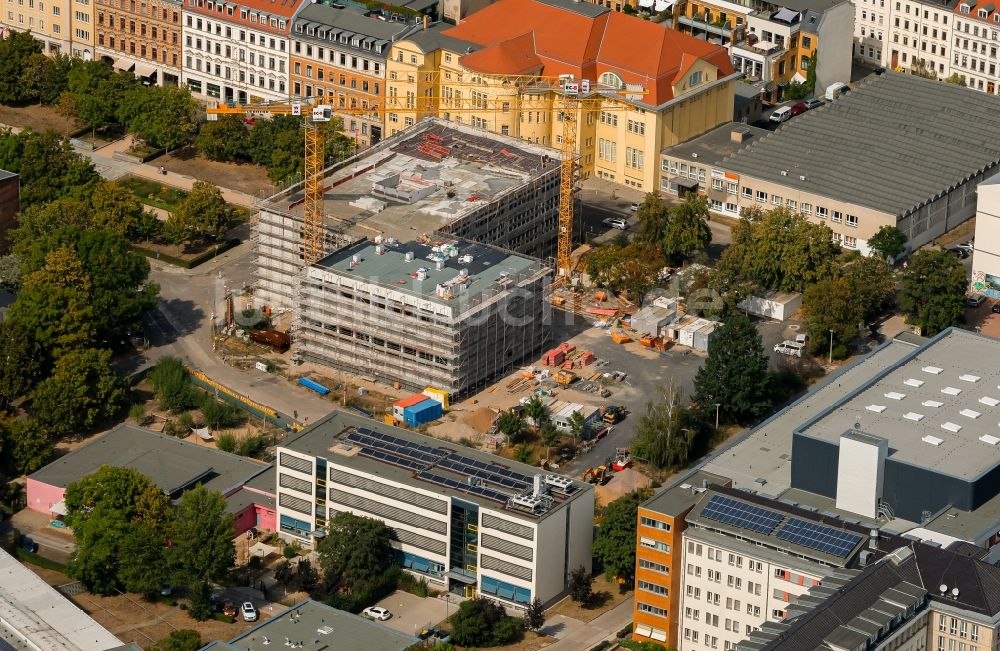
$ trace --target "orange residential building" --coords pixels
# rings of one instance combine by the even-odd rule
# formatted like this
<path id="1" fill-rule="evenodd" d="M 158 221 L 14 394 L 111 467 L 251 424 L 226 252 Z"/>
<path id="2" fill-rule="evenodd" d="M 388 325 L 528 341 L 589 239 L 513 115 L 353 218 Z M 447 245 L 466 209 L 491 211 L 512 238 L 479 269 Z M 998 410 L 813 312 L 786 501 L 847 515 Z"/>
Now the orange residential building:
<path id="1" fill-rule="evenodd" d="M 181 21 L 182 5 L 181 0 L 95 0 L 97 6 L 96 33 L 96 50 L 98 57 L 113 65 L 115 69 L 132 72 L 142 80 L 161 85 L 178 85 L 181 74 Z"/>
<path id="2" fill-rule="evenodd" d="M 682 484 L 657 494 L 639 507 L 636 547 L 636 568 L 633 625 L 633 638 L 640 641 L 653 641 L 671 647 L 678 647 L 678 630 L 681 582 L 683 576 L 681 535 L 686 527 L 685 517 L 700 499 L 705 487 L 712 484 L 730 486 L 731 480 L 700 470 Z"/>

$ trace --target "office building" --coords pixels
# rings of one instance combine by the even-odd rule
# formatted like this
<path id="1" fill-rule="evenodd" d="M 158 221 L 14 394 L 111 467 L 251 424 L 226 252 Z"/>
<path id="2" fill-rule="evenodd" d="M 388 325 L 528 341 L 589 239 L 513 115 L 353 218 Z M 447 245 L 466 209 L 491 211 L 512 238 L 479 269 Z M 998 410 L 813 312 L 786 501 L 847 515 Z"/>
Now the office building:
<path id="1" fill-rule="evenodd" d="M 733 113 L 733 89 L 738 77 L 725 49 L 654 23 L 585 2 L 565 0 L 500 0 L 470 15 L 457 26 L 429 28 L 393 45 L 388 64 L 389 96 L 418 113 L 388 111 L 386 128 L 389 135 L 428 115 L 555 147 L 562 141 L 563 88 L 550 83 L 546 88 L 506 83 L 504 79 L 519 75 L 555 77 L 566 74 L 586 87 L 591 83 L 626 91 L 615 96 L 585 93 L 601 103 L 586 110 L 575 108 L 575 139 L 582 178 L 594 176 L 644 191 L 655 189 L 657 180 L 654 158 L 662 148 L 686 140 L 730 119 Z"/>
<path id="2" fill-rule="evenodd" d="M 266 618 L 226 642 L 216 640 L 203 647 L 200 651 L 269 651 L 268 646 L 299 648 L 311 647 L 328 651 L 353 651 L 358 648 L 367 651 L 402 651 L 418 643 L 418 637 L 391 628 L 384 624 L 311 600 L 305 600 L 274 616 Z"/>
<path id="3" fill-rule="evenodd" d="M 302 3 L 292 22 L 290 81 L 292 97 L 315 98 L 317 102 L 329 104 L 343 121 L 345 134 L 353 138 L 360 149 L 368 147 L 382 140 L 384 113 L 382 109 L 385 98 L 386 62 L 391 44 L 420 28 L 420 18 L 393 16 L 387 21 L 385 16 L 336 3 Z M 348 108 L 351 112 L 337 112 Z"/>
<path id="4" fill-rule="evenodd" d="M 543 285 L 550 269 L 539 261 L 463 240 L 428 243 L 393 243 L 363 241 L 339 250 L 309 268 L 300 288 L 296 352 L 304 359 L 418 391 L 430 385 L 459 398 L 477 391 L 499 376 L 516 369 L 524 360 L 538 356 L 549 338 L 543 312 Z"/>
<path id="5" fill-rule="evenodd" d="M 239 3 L 210 0 L 187 0 L 183 12 L 183 82 L 197 98 L 212 106 L 222 103 L 259 103 L 265 101 L 288 101 L 289 37 L 291 18 L 300 4 L 300 0 L 245 0 Z"/>
<path id="6" fill-rule="evenodd" d="M 376 146 L 325 171 L 326 251 L 331 252 L 361 239 L 381 236 L 386 242 L 462 238 L 545 261 L 556 254 L 560 167 L 557 153 L 551 149 L 432 118 L 405 133 L 379 142 Z M 289 309 L 295 304 L 302 267 L 302 185 L 296 184 L 256 203 L 254 236 L 258 279 L 254 298 L 263 305 Z"/>
<path id="7" fill-rule="evenodd" d="M 590 485 L 460 445 L 436 439 L 337 410 L 279 446 L 277 470 L 279 534 L 308 547 L 325 534 L 328 521 L 341 511 L 382 520 L 396 532 L 395 548 L 401 566 L 427 581 L 433 589 L 486 596 L 512 608 L 522 608 L 536 598 L 548 603 L 565 592 L 569 575 L 576 567 L 590 568 L 595 493 Z"/>
<path id="8" fill-rule="evenodd" d="M 714 212 L 736 217 L 743 208 L 769 209 L 781 205 L 831 227 L 834 240 L 845 248 L 868 252 L 867 240 L 885 225 L 897 226 L 907 236 L 911 251 L 948 231 L 976 214 L 976 186 L 995 172 L 1000 161 L 1000 143 L 989 134 L 1000 128 L 1000 99 L 913 75 L 887 72 L 858 84 L 848 95 L 795 117 L 771 134 L 760 134 L 740 125 L 728 125 L 662 153 L 660 186 L 669 190 L 674 185 L 706 195 Z M 969 117 L 961 126 L 940 119 L 940 105 Z M 703 164 L 700 152 L 722 146 L 730 147 L 713 157 L 713 165 Z M 734 151 L 726 139 L 738 139 L 740 146 Z M 851 153 L 864 150 L 865 156 L 853 158 Z"/>
<path id="9" fill-rule="evenodd" d="M 147 83 L 178 86 L 181 76 L 182 0 L 143 0 L 126 2 L 110 0 L 96 0 L 96 56 L 112 64 L 116 70 L 133 72 L 136 77 Z"/>

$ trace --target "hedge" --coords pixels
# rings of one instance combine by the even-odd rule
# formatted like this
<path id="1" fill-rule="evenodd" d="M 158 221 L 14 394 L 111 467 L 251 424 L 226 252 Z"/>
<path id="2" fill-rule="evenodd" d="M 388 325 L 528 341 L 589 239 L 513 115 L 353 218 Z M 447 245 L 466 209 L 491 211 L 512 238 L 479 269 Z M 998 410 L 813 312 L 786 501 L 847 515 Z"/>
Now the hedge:
<path id="1" fill-rule="evenodd" d="M 65 574 L 67 570 L 66 565 L 57 562 L 41 556 L 36 553 L 29 552 L 19 547 L 16 550 L 16 555 L 19 560 L 47 569 L 60 572 Z"/>

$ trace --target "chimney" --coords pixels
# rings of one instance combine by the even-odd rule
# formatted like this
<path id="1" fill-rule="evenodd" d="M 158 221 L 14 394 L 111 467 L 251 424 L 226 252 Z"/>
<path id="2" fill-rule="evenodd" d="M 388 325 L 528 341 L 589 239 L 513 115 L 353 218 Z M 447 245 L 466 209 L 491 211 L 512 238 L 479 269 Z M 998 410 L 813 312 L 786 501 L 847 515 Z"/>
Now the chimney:
<path id="1" fill-rule="evenodd" d="M 731 141 L 738 143 L 744 142 L 749 139 L 751 135 L 749 130 L 745 129 L 734 129 L 731 133 Z"/>
<path id="2" fill-rule="evenodd" d="M 429 18 L 426 14 L 423 17 L 423 29 L 427 29 L 429 25 Z"/>

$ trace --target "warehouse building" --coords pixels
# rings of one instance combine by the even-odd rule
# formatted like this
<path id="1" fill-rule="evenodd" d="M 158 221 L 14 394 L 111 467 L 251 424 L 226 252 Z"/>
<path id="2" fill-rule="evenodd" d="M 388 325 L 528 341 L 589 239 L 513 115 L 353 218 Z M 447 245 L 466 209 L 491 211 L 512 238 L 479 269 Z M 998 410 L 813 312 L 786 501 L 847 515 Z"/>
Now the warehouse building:
<path id="1" fill-rule="evenodd" d="M 565 592 L 570 572 L 581 565 L 590 570 L 594 499 L 592 486 L 559 475 L 544 474 L 537 468 L 377 422 L 337 410 L 281 445 L 277 451 L 279 533 L 309 548 L 326 533 L 327 521 L 341 511 L 382 520 L 396 532 L 394 544 L 400 565 L 427 581 L 431 586 L 463 595 L 485 595 L 513 608 L 522 608 L 536 597 L 547 603 Z"/>
<path id="2" fill-rule="evenodd" d="M 301 286 L 296 320 L 297 352 L 302 358 L 390 384 L 395 383 L 417 391 L 429 386 L 446 390 L 451 396 L 463 396 L 480 389 L 497 376 L 515 368 L 525 359 L 539 355 L 549 337 L 541 289 L 550 269 L 536 260 L 464 240 L 448 240 L 436 244 L 363 241 L 343 248 L 309 268 Z"/>
<path id="3" fill-rule="evenodd" d="M 661 153 L 661 188 L 670 193 L 698 192 L 706 196 L 714 213 L 737 217 L 746 208 L 772 209 L 780 205 L 831 227 L 835 241 L 846 248 L 868 253 L 867 241 L 884 225 L 896 226 L 906 234 L 912 251 L 975 215 L 977 186 L 1000 167 L 1000 143 L 994 135 L 1000 130 L 1000 98 L 908 74 L 889 72 L 863 81 L 841 98 L 793 118 L 771 134 L 732 122 Z M 941 119 L 943 105 L 953 119 Z"/>
<path id="4" fill-rule="evenodd" d="M 326 231 L 325 246 L 327 253 L 364 238 L 382 237 L 387 241 L 407 242 L 416 239 L 428 240 L 441 234 L 487 244 L 539 259 L 555 256 L 559 197 L 559 155 L 554 149 L 430 118 L 327 170 L 324 186 Z M 296 303 L 296 289 L 303 267 L 303 187 L 299 183 L 260 200 L 255 205 L 254 251 L 257 263 L 256 299 L 263 307 L 292 308 Z"/>

